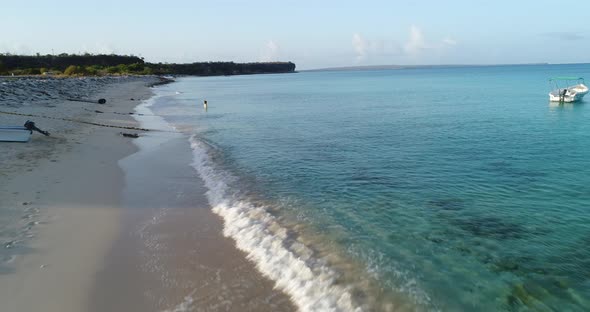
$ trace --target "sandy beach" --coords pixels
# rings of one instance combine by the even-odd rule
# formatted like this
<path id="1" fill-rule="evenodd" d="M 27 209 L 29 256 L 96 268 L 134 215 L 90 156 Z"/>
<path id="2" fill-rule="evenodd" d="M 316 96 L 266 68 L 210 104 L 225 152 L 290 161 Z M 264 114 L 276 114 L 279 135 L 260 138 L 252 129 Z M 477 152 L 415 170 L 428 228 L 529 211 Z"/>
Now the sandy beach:
<path id="1" fill-rule="evenodd" d="M 0 124 L 20 125 L 30 118 L 39 127 L 52 133 L 48 138 L 35 133 L 29 143 L 0 143 L 0 151 L 5 155 L 0 162 L 0 213 L 2 250 L 0 268 L 0 299 L 3 311 L 286 311 L 295 310 L 288 297 L 274 288 L 274 283 L 263 277 L 235 246 L 232 240 L 222 236 L 222 220 L 212 213 L 204 194 L 206 190 L 198 175 L 187 166 L 191 156 L 187 139 L 178 133 L 146 132 L 97 126 L 61 120 L 0 114 Z M 25 95 L 38 86 L 33 79 L 20 84 L 15 98 L 0 98 L 0 111 L 57 117 L 125 127 L 136 127 L 139 123 L 129 115 L 140 102 L 153 96 L 148 84 L 156 82 L 156 78 L 121 78 L 111 81 L 74 83 L 79 89 L 75 95 L 89 99 L 106 98 L 105 105 L 66 101 L 61 93 L 49 94 L 41 93 L 38 98 L 27 99 Z M 140 134 L 139 140 L 122 136 L 121 132 Z M 2 86 L 10 88 L 10 81 Z"/>

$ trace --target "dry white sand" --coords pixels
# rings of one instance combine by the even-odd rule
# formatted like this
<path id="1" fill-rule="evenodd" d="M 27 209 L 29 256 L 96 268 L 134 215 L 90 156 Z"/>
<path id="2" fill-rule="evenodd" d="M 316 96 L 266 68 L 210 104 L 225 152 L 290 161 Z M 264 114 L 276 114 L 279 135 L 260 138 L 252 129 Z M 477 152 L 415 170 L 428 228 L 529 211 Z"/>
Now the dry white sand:
<path id="1" fill-rule="evenodd" d="M 130 139 L 120 136 L 121 129 L 97 127 L 50 119 L 0 115 L 0 124 L 22 124 L 27 119 L 34 119 L 38 126 L 53 133 L 49 138 L 36 134 L 29 143 L 0 143 L 0 151 L 4 156 L 0 165 L 2 176 L 0 187 L 0 210 L 7 210 L 25 206 L 39 212 L 31 233 L 34 237 L 17 243 L 22 244 L 11 264 L 11 272 L 0 275 L 0 311 L 85 311 L 96 273 L 101 266 L 105 255 L 119 232 L 119 196 L 123 183 L 123 173 L 117 164 L 118 160 L 136 150 Z M 95 97 L 105 97 L 108 102 L 104 105 L 63 101 L 54 101 L 54 107 L 24 107 L 10 111 L 71 117 L 118 125 L 135 125 L 130 116 L 110 114 L 96 114 L 85 109 L 91 109 L 132 111 L 137 102 L 128 99 L 147 98 L 152 94 L 144 80 L 112 85 Z"/>

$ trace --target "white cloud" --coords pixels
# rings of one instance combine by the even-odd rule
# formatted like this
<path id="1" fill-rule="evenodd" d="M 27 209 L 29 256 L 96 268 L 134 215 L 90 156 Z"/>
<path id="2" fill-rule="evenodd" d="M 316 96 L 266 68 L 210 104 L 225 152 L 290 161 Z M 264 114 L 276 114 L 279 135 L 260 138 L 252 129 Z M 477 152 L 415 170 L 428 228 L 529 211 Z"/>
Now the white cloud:
<path id="1" fill-rule="evenodd" d="M 17 43 L 8 44 L 4 44 L 0 45 L 0 53 L 7 53 L 21 55 L 30 55 L 32 54 L 32 50 L 26 45 L 22 43 L 16 42 Z"/>
<path id="2" fill-rule="evenodd" d="M 358 62 L 365 60 L 367 56 L 369 47 L 369 44 L 360 34 L 356 33 L 353 36 L 352 40 L 352 44 L 356 54 L 357 63 Z"/>
<path id="3" fill-rule="evenodd" d="M 99 54 L 114 54 L 118 53 L 117 49 L 115 48 L 110 44 L 102 43 L 103 42 L 98 42 L 91 46 L 83 45 L 82 48 L 82 52 L 84 53 Z"/>
<path id="4" fill-rule="evenodd" d="M 390 40 L 371 40 L 367 39 L 359 33 L 354 33 L 352 39 L 352 44 L 356 57 L 356 62 L 361 63 L 375 57 L 383 57 L 398 56 L 401 52 L 401 48 L 400 44 L 394 41 Z"/>
<path id="5" fill-rule="evenodd" d="M 443 43 L 449 46 L 452 46 L 457 45 L 457 41 L 449 37 L 447 37 L 442 40 Z"/>
<path id="6" fill-rule="evenodd" d="M 415 55 L 428 48 L 428 45 L 427 45 L 421 30 L 416 26 L 412 25 L 410 29 L 409 39 L 404 46 L 404 51 L 409 55 Z"/>
<path id="7" fill-rule="evenodd" d="M 455 46 L 458 42 L 449 36 L 435 41 L 428 41 L 421 30 L 418 26 L 412 25 L 409 30 L 408 37 L 406 41 L 402 43 L 394 40 L 378 40 L 368 39 L 358 33 L 354 33 L 352 39 L 352 44 L 357 63 L 366 62 L 405 62 L 409 60 L 413 62 L 418 61 L 420 57 L 425 55 L 424 51 L 437 52 L 443 53 L 447 47 Z"/>
<path id="8" fill-rule="evenodd" d="M 261 52 L 260 57 L 260 61 L 267 62 L 278 61 L 281 54 L 281 50 L 279 45 L 273 40 L 269 40 L 265 45 Z"/>

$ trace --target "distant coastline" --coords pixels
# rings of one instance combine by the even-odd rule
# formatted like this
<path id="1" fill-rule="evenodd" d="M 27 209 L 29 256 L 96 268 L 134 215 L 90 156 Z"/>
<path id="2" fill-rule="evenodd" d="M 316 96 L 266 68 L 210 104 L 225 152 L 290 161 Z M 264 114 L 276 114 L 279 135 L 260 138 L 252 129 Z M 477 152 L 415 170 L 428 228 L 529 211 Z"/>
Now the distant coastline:
<path id="1" fill-rule="evenodd" d="M 523 63 L 519 64 L 453 64 L 431 65 L 378 65 L 356 66 L 333 67 L 313 69 L 299 70 L 301 72 L 328 71 L 359 71 L 382 70 L 414 69 L 425 69 L 448 68 L 462 68 L 485 67 L 494 67 L 517 66 L 528 66 L 551 65 L 569 65 L 586 64 L 584 63 L 559 64 L 545 63 Z"/>
<path id="2" fill-rule="evenodd" d="M 293 62 L 256 62 L 250 63 L 216 62 L 172 63 L 153 63 L 145 62 L 143 58 L 131 55 L 125 55 L 85 54 L 81 55 L 64 53 L 57 55 L 22 55 L 0 54 L 0 75 L 11 76 L 35 75 L 54 76 L 96 76 L 119 75 L 180 75 L 203 76 L 218 76 L 281 73 L 294 73 L 296 66 Z"/>

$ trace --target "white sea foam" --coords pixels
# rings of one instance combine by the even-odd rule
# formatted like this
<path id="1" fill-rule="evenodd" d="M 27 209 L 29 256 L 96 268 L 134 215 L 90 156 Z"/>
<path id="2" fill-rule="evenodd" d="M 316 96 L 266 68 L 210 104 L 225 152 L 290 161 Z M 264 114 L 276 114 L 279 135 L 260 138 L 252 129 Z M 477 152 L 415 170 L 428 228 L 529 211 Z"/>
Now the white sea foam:
<path id="1" fill-rule="evenodd" d="M 318 259 L 309 256 L 312 252 L 301 243 L 289 238 L 287 229 L 278 224 L 276 218 L 263 207 L 239 198 L 233 192 L 227 184 L 235 178 L 230 174 L 218 168 L 209 155 L 210 147 L 204 142 L 193 136 L 190 140 L 194 158 L 193 166 L 204 180 L 208 190 L 207 195 L 214 212 L 224 218 L 224 235 L 234 239 L 238 248 L 246 252 L 249 259 L 255 262 L 258 270 L 276 283 L 276 287 L 289 295 L 301 311 L 363 311 L 352 300 L 351 291 L 348 287 L 337 283 L 338 274 Z"/>
<path id="2" fill-rule="evenodd" d="M 154 104 L 156 100 L 166 95 L 162 93 L 163 94 L 158 94 L 144 101 L 134 109 L 137 114 L 132 116 L 139 122 L 142 127 L 157 130 L 164 131 L 168 131 L 175 132 L 177 129 L 166 121 L 160 116 L 155 115 L 150 108 Z M 141 116 L 146 115 L 150 117 L 146 119 L 146 116 Z"/>
<path id="3" fill-rule="evenodd" d="M 353 302 L 350 289 L 345 285 L 337 284 L 338 274 L 322 261 L 313 257 L 313 252 L 300 242 L 289 238 L 287 229 L 279 225 L 274 216 L 267 212 L 265 207 L 255 205 L 234 195 L 228 184 L 236 179 L 231 174 L 218 168 L 208 154 L 212 147 L 193 136 L 190 141 L 193 152 L 193 166 L 204 180 L 208 190 L 207 195 L 214 212 L 224 218 L 224 235 L 234 239 L 238 248 L 246 252 L 248 258 L 255 263 L 260 272 L 275 282 L 277 288 L 289 295 L 301 311 L 352 311 L 359 312 L 364 310 Z M 144 118 L 136 115 L 135 117 L 143 127 L 168 131 L 176 129 L 161 117 Z M 136 113 L 153 115 L 151 107 L 157 99 L 166 94 L 160 93 L 136 107 Z M 194 298 L 192 294 L 170 311 L 188 311 L 194 309 Z M 142 140 L 134 140 L 138 143 Z"/>
<path id="4" fill-rule="evenodd" d="M 173 308 L 171 309 L 165 310 L 162 312 L 185 312 L 194 311 L 194 303 L 193 294 L 190 295 L 186 296 L 185 296 L 184 300 Z"/>

